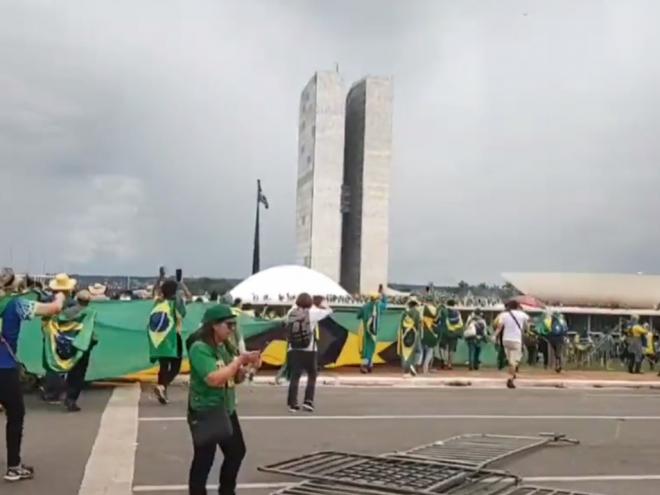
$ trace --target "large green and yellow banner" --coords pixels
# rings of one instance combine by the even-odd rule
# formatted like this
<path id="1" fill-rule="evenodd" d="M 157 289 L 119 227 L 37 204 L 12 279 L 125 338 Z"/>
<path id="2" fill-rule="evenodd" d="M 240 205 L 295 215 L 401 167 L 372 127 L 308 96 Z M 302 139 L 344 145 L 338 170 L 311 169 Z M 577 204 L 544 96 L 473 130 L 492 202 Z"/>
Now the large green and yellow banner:
<path id="1" fill-rule="evenodd" d="M 90 304 L 96 315 L 94 331 L 99 343 L 93 350 L 87 380 L 111 379 L 152 371 L 154 364 L 150 360 L 150 348 L 147 324 L 153 308 L 153 301 L 109 301 Z M 341 308 L 320 324 L 321 334 L 319 349 L 319 363 L 328 368 L 359 365 L 360 361 L 358 333 L 360 322 L 357 317 L 357 309 Z M 285 334 L 282 319 L 266 320 L 243 314 L 239 316 L 239 324 L 249 350 L 262 350 L 264 362 L 269 365 L 278 366 L 284 362 L 286 353 Z M 43 336 L 40 320 L 24 323 L 19 344 L 19 357 L 31 372 L 43 375 Z M 396 351 L 397 334 L 402 313 L 401 308 L 389 308 L 381 317 L 375 363 L 398 362 Z M 187 315 L 183 322 L 184 337 L 198 328 L 202 315 L 209 304 L 195 302 L 187 305 Z M 482 360 L 485 365 L 494 363 L 496 355 L 492 345 L 485 345 L 482 354 Z M 455 362 L 459 364 L 467 360 L 467 349 L 461 344 Z"/>

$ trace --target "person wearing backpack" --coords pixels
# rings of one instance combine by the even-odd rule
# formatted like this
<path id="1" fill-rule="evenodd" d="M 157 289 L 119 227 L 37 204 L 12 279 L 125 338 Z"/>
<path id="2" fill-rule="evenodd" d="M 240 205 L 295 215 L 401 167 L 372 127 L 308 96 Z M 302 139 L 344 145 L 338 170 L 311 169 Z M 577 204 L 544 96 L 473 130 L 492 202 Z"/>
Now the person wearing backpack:
<path id="1" fill-rule="evenodd" d="M 481 346 L 487 335 L 487 325 L 482 312 L 480 309 L 476 309 L 468 318 L 465 331 L 464 332 L 464 337 L 468 347 L 468 352 L 469 370 L 479 370 L 480 362 Z"/>
<path id="2" fill-rule="evenodd" d="M 460 311 L 456 307 L 456 301 L 451 298 L 439 312 L 438 319 L 439 348 L 441 357 L 441 368 L 445 367 L 450 370 L 453 368 L 453 357 L 457 349 L 458 340 L 461 338 L 464 326 Z"/>
<path id="3" fill-rule="evenodd" d="M 544 318 L 544 324 L 546 328 L 548 345 L 554 357 L 554 369 L 559 374 L 562 370 L 562 362 L 566 336 L 568 332 L 568 326 L 565 318 L 561 313 L 553 311 L 548 311 Z"/>
<path id="4" fill-rule="evenodd" d="M 307 382 L 302 409 L 308 412 L 314 412 L 314 402 L 317 373 L 318 323 L 333 312 L 324 301 L 318 306 L 314 306 L 312 296 L 307 293 L 302 293 L 297 297 L 295 305 L 289 312 L 285 321 L 288 344 L 287 361 L 290 371 L 290 379 L 287 398 L 287 404 L 290 412 L 298 412 L 301 408 L 298 404 L 298 391 L 300 378 L 304 370 L 307 376 Z"/>

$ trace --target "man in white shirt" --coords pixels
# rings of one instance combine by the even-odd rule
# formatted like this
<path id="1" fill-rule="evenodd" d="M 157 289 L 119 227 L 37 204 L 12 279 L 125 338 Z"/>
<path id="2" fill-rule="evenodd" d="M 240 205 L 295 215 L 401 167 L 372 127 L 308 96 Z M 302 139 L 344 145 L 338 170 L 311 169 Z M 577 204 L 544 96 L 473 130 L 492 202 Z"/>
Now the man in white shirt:
<path id="1" fill-rule="evenodd" d="M 499 314 L 496 319 L 496 329 L 494 340 L 496 343 L 501 333 L 502 336 L 502 343 L 507 359 L 509 366 L 509 378 L 507 381 L 507 387 L 511 389 L 515 388 L 515 381 L 517 369 L 522 357 L 522 346 L 523 336 L 529 325 L 529 316 L 522 310 L 518 302 L 513 300 L 505 303 L 505 311 Z"/>

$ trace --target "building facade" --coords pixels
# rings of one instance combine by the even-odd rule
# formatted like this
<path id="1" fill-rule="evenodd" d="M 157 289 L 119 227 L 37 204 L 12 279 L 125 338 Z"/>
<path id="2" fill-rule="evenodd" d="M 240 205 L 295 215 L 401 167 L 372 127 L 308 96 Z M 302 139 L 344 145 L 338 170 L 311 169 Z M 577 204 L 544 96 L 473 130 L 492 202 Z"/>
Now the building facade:
<path id="1" fill-rule="evenodd" d="M 343 175 L 345 116 L 345 86 L 338 72 L 324 71 L 315 73 L 301 94 L 299 118 L 298 161 L 296 219 L 296 263 L 310 268 L 326 275 L 335 281 L 340 281 L 340 271 L 342 219 L 340 206 Z"/>
<path id="2" fill-rule="evenodd" d="M 390 174 L 392 155 L 392 109 L 393 95 L 391 78 L 367 77 L 353 85 L 346 98 L 345 142 L 344 153 L 344 198 L 342 211 L 343 217 L 340 284 L 349 292 L 364 294 L 376 291 L 381 283 L 386 287 L 388 280 L 389 246 L 389 216 Z"/>

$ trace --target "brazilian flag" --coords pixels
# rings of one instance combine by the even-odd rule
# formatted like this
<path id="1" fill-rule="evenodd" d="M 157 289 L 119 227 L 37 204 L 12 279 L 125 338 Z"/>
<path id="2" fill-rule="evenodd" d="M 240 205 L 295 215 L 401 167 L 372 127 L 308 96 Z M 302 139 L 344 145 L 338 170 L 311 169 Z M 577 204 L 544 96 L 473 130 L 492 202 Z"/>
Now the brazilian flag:
<path id="1" fill-rule="evenodd" d="M 427 347 L 435 347 L 438 343 L 439 337 L 436 332 L 437 308 L 430 304 L 425 304 L 422 309 L 422 344 Z"/>
<path id="2" fill-rule="evenodd" d="M 182 318 L 176 309 L 174 301 L 158 301 L 154 306 L 150 314 L 147 327 L 149 344 L 150 358 L 152 362 L 162 358 L 175 358 L 179 357 L 177 338 L 177 333 L 182 327 Z"/>
<path id="3" fill-rule="evenodd" d="M 419 313 L 414 309 L 409 309 L 404 312 L 402 317 L 398 336 L 397 349 L 399 355 L 405 363 L 411 363 L 415 353 L 418 336 L 417 334 L 419 327 Z"/>
<path id="4" fill-rule="evenodd" d="M 74 367 L 85 352 L 89 350 L 92 343 L 96 312 L 86 309 L 74 315 L 62 314 L 42 321 L 42 330 L 44 334 L 44 366 L 48 369 L 57 373 L 67 373 Z"/>

